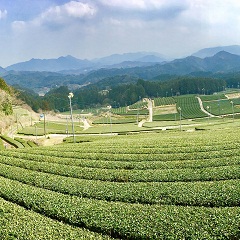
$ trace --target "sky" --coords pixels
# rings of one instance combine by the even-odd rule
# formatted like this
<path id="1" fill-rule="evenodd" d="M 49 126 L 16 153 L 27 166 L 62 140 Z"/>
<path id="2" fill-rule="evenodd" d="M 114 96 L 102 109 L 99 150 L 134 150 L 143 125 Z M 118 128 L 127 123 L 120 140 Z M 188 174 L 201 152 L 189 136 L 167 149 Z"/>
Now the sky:
<path id="1" fill-rule="evenodd" d="M 232 45 L 240 45 L 240 0 L 234 0 L 0 0 L 0 67 L 6 67 L 15 63 L 29 60 L 33 58 L 46 59 L 69 55 L 82 59 L 93 59 L 118 53 L 119 54 L 131 52 L 157 52 L 168 58 L 177 58 L 187 56 L 203 48 Z"/>

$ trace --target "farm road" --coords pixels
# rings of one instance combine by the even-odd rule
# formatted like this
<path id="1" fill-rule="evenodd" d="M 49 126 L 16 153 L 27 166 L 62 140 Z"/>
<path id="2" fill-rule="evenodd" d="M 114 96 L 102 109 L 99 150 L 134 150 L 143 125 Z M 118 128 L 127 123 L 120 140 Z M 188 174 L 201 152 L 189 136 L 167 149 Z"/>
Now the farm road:
<path id="1" fill-rule="evenodd" d="M 219 117 L 217 116 L 216 116 L 210 113 L 204 109 L 202 101 L 198 96 L 197 99 L 198 99 L 201 110 L 205 113 L 210 117 Z"/>

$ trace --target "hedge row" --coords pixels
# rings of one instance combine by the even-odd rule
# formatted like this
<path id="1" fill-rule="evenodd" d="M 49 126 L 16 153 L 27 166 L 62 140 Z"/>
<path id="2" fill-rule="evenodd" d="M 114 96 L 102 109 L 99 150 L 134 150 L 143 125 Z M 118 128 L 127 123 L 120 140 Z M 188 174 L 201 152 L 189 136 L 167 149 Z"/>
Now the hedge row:
<path id="1" fill-rule="evenodd" d="M 10 202 L 5 201 L 4 199 L 0 198 L 0 239 L 4 240 L 17 239 L 26 240 L 24 239 L 33 240 L 39 239 L 44 240 L 69 239 L 70 240 L 83 240 L 90 239 L 88 240 L 103 239 L 110 239 L 112 238 L 95 233 L 85 229 L 78 228 L 65 224 L 61 222 L 55 221 L 47 217 L 32 211 L 26 211 L 26 209 L 15 204 Z"/>
<path id="2" fill-rule="evenodd" d="M 25 142 L 25 140 L 21 138 L 15 137 L 14 140 L 20 142 L 24 147 L 25 148 L 29 148 L 30 147 L 27 142 L 26 140 Z"/>
<path id="3" fill-rule="evenodd" d="M 36 186 L 58 192 L 81 197 L 93 198 L 111 201 L 118 201 L 134 203 L 162 204 L 191 206 L 210 206 L 214 207 L 225 206 L 238 206 L 240 203 L 239 197 L 240 187 L 240 180 L 232 180 L 209 182 L 189 182 L 185 183 L 181 182 L 173 183 L 124 183 L 126 184 L 88 180 L 78 179 L 56 175 L 32 171 L 16 167 L 0 164 L 0 175 L 4 177 L 22 182 L 27 184 Z"/>
<path id="4" fill-rule="evenodd" d="M 196 168 L 215 167 L 235 165 L 240 165 L 240 157 L 236 156 L 227 157 L 223 158 L 216 158 L 205 160 L 206 159 L 194 161 L 196 160 L 164 161 L 119 161 L 104 160 L 82 159 L 73 159 L 65 157 L 57 157 L 53 156 L 45 155 L 47 150 L 43 154 L 35 153 L 28 153 L 16 151 L 7 151 L 1 153 L 2 159 L 0 159 L 1 162 L 5 162 L 4 158 L 3 156 L 7 157 L 11 157 L 11 159 L 15 158 L 15 160 L 19 159 L 19 163 L 23 160 L 41 162 L 63 164 L 61 165 L 84 167 L 92 168 L 115 169 L 124 169 L 129 170 L 134 169 L 139 170 L 154 169 L 167 169 L 190 168 L 194 169 Z M 9 164 L 10 162 L 13 160 L 9 160 Z"/>
<path id="5" fill-rule="evenodd" d="M 32 150 L 30 149 L 28 153 L 27 150 L 24 150 L 25 153 L 42 154 L 47 156 L 62 157 L 76 159 L 85 159 L 115 161 L 138 161 L 136 162 L 145 161 L 164 161 L 197 160 L 201 160 L 205 159 L 207 160 L 211 159 L 229 157 L 233 157 L 240 156 L 239 148 L 227 149 L 220 149 L 212 151 L 195 152 L 169 153 L 144 154 L 129 153 L 104 153 L 98 152 L 97 148 L 93 145 L 96 151 L 94 152 L 82 152 L 81 149 L 85 147 L 83 145 L 77 150 L 70 152 L 66 152 L 64 148 L 60 149 L 62 150 L 52 148 L 48 148 L 44 150 L 42 149 L 36 149 Z"/>
<path id="6" fill-rule="evenodd" d="M 3 135 L 0 136 L 4 141 L 5 141 L 11 145 L 17 148 L 24 148 L 24 146 L 19 142 L 7 136 Z"/>
<path id="7" fill-rule="evenodd" d="M 76 178 L 88 179 L 117 182 L 168 182 L 185 181 L 183 182 L 192 181 L 210 181 L 219 180 L 236 179 L 240 178 L 239 165 L 213 167 L 194 169 L 189 168 L 177 169 L 158 169 L 136 170 L 114 169 L 107 169 L 89 168 L 73 166 L 62 165 L 54 163 L 49 163 L 45 162 L 39 163 L 33 161 L 19 160 L 15 161 L 13 159 L 7 164 L 11 164 L 33 170 L 50 173 L 71 177 Z"/>
<path id="8" fill-rule="evenodd" d="M 9 201 L 14 202 L 26 208 L 45 215 L 51 218 L 80 227 L 85 227 L 92 231 L 100 232 L 115 237 L 127 239 L 238 239 L 240 235 L 239 229 L 240 215 L 240 209 L 237 207 L 214 208 L 202 207 L 186 207 L 166 205 L 166 206 L 153 205 L 131 204 L 115 202 L 109 202 L 98 200 L 81 198 L 67 195 L 27 185 L 0 177 L 0 196 Z"/>
<path id="9" fill-rule="evenodd" d="M 76 150 L 76 146 L 71 144 L 63 146 L 56 146 L 53 148 L 51 147 L 47 148 L 49 152 L 57 152 L 59 148 L 65 152 L 63 153 L 69 154 L 73 153 L 74 154 L 78 153 L 80 154 L 84 153 L 85 154 L 95 153 L 110 154 L 108 153 L 117 154 L 138 154 L 136 155 L 145 154 L 160 154 L 158 155 L 165 154 L 177 154 L 186 153 L 184 154 L 193 153 L 203 153 L 205 152 L 210 153 L 218 151 L 235 150 L 240 148 L 240 142 L 234 141 L 215 144 L 211 144 L 207 145 L 206 143 L 202 145 L 198 144 L 194 145 L 194 144 L 189 145 L 189 143 L 185 145 L 181 144 L 171 143 L 171 142 L 165 145 L 161 145 L 159 144 L 151 147 L 143 146 L 139 143 L 140 144 L 131 144 L 131 146 L 125 146 L 123 149 L 120 144 L 127 144 L 127 142 L 115 141 L 111 143 L 103 145 L 99 145 L 95 143 L 90 143 L 89 145 L 90 140 L 86 141 L 81 141 L 86 144 L 80 145 Z M 21 150 L 27 152 L 31 153 L 31 151 L 25 150 Z M 42 151 L 43 148 L 39 148 L 39 151 Z M 31 150 L 34 151 L 36 150 Z"/>

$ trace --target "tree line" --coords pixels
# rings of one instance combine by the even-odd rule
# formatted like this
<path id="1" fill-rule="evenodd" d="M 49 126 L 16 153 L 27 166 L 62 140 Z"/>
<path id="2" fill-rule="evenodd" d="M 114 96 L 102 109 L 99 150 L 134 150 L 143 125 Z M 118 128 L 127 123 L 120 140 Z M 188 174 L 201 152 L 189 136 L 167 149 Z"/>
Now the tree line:
<path id="1" fill-rule="evenodd" d="M 226 81 L 222 79 L 207 78 L 201 77 L 177 77 L 171 80 L 165 81 L 146 81 L 142 79 L 139 79 L 134 82 L 122 84 L 118 76 L 107 80 L 108 83 L 113 82 L 113 85 L 93 84 L 73 91 L 74 95 L 72 100 L 73 108 L 78 109 L 111 105 L 113 107 L 118 107 L 130 105 L 136 102 L 140 99 L 145 98 L 165 97 L 188 94 L 212 94 L 224 89 L 227 85 Z M 61 86 L 50 91 L 42 97 L 39 96 L 32 91 L 26 90 L 19 90 L 18 97 L 31 106 L 34 111 L 40 111 L 38 110 L 48 111 L 52 110 L 62 112 L 69 110 L 69 102 L 68 95 L 70 91 L 67 86 Z M 115 78 L 120 82 L 119 84 L 116 84 Z"/>

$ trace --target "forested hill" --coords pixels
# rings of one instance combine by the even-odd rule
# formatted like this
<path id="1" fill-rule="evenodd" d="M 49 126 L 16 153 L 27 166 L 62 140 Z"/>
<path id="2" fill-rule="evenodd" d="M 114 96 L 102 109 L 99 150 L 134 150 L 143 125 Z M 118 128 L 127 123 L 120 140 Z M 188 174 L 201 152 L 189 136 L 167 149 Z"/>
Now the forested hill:
<path id="1" fill-rule="evenodd" d="M 123 106 L 130 105 L 136 102 L 141 98 L 151 97 L 158 97 L 173 96 L 187 94 L 211 94 L 220 90 L 226 87 L 226 83 L 223 79 L 218 79 L 198 77 L 179 77 L 166 81 L 147 81 L 134 78 L 130 84 L 129 81 L 129 76 L 118 76 L 106 79 L 106 81 L 109 85 L 103 83 L 99 84 L 92 84 L 86 87 L 73 91 L 74 95 L 72 102 L 75 109 L 109 105 L 116 106 Z M 25 90 L 21 90 L 19 96 L 37 112 L 39 109 L 46 110 L 65 111 L 69 109 L 69 102 L 68 95 L 70 90 L 65 85 L 50 91 L 43 97 L 39 97 L 35 93 Z M 117 82 L 115 81 L 122 82 L 126 81 L 126 83 L 117 85 L 112 83 Z"/>

